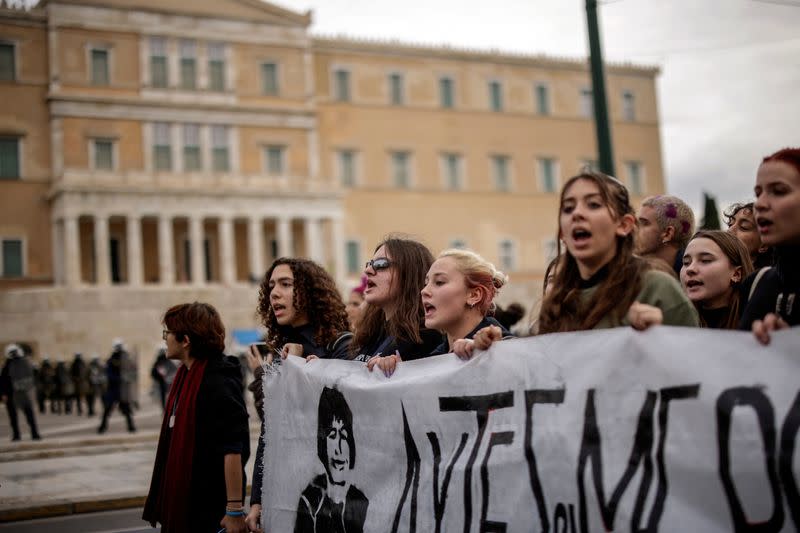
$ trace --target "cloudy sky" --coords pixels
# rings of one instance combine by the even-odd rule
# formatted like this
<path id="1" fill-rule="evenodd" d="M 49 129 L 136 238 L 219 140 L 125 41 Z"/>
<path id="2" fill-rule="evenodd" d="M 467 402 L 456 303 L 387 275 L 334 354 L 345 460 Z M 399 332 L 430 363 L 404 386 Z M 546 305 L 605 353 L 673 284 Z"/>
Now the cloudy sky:
<path id="1" fill-rule="evenodd" d="M 658 80 L 662 144 L 667 190 L 699 208 L 703 189 L 718 197 L 720 207 L 750 197 L 759 159 L 781 147 L 800 144 L 800 0 L 601 0 L 600 23 L 605 59 L 660 66 L 662 72 Z M 588 53 L 584 0 L 296 0 L 276 0 L 276 4 L 299 11 L 313 10 L 313 34 L 389 39 L 428 44 L 437 44 L 584 58 Z"/>

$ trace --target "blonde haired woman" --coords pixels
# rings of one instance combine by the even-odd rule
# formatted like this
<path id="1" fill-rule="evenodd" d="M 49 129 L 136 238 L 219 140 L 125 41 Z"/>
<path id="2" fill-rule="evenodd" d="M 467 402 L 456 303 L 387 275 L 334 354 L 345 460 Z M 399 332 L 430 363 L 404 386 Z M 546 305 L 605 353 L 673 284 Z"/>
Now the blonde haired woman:
<path id="1" fill-rule="evenodd" d="M 507 276 L 497 269 L 489 262 L 476 253 L 468 250 L 450 249 L 442 252 L 430 268 L 425 280 L 425 285 L 421 292 L 424 311 L 426 328 L 435 329 L 443 332 L 447 338 L 430 355 L 438 355 L 453 351 L 463 358 L 471 357 L 471 340 L 477 331 L 490 326 L 499 327 L 501 338 L 512 337 L 510 333 L 489 315 L 494 309 L 494 299 L 500 289 L 507 281 Z"/>

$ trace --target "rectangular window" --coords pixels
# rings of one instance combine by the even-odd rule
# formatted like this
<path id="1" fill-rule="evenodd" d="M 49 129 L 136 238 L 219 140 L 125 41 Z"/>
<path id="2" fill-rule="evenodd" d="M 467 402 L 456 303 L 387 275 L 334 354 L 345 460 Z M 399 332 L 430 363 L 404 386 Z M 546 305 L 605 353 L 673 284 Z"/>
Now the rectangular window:
<path id="1" fill-rule="evenodd" d="M 168 85 L 168 73 L 167 44 L 166 39 L 162 37 L 150 37 L 149 43 L 150 51 L 150 70 L 151 86 L 155 88 L 166 88 Z"/>
<path id="2" fill-rule="evenodd" d="M 0 179 L 13 179 L 20 178 L 20 169 L 19 138 L 0 137 Z"/>
<path id="3" fill-rule="evenodd" d="M 230 170 L 228 139 L 228 127 L 215 125 L 211 127 L 212 153 L 212 167 L 215 172 L 225 172 Z"/>
<path id="4" fill-rule="evenodd" d="M 550 100 L 549 89 L 547 85 L 543 84 L 538 84 L 535 89 L 535 93 L 537 109 L 537 113 L 540 115 L 550 115 L 551 111 L 550 106 Z"/>
<path id="5" fill-rule="evenodd" d="M 93 85 L 106 86 L 110 84 L 109 65 L 109 52 L 105 49 L 98 49 L 94 48 L 90 50 L 91 62 L 91 81 Z"/>
<path id="6" fill-rule="evenodd" d="M 114 166 L 113 155 L 113 141 L 109 139 L 96 139 L 93 141 L 94 147 L 94 168 L 97 170 L 113 170 Z"/>
<path id="7" fill-rule="evenodd" d="M 499 81 L 490 81 L 489 84 L 490 109 L 495 112 L 499 112 L 503 109 L 502 86 Z"/>
<path id="8" fill-rule="evenodd" d="M 393 152 L 391 156 L 392 160 L 393 178 L 394 187 L 398 188 L 405 189 L 410 187 L 410 153 L 405 151 L 401 151 L 399 152 Z"/>
<path id="9" fill-rule="evenodd" d="M 581 166 L 582 168 L 578 171 L 583 171 L 584 167 L 590 171 L 595 171 L 593 172 L 599 171 L 599 165 L 598 161 L 594 159 L 587 158 L 582 160 L 581 161 Z"/>
<path id="10" fill-rule="evenodd" d="M 538 163 L 539 191 L 546 193 L 553 193 L 557 191 L 558 185 L 558 179 L 556 173 L 557 165 L 555 160 L 551 158 L 539 158 Z"/>
<path id="11" fill-rule="evenodd" d="M 180 88 L 184 90 L 195 90 L 197 77 L 196 54 L 196 44 L 194 40 L 187 40 L 185 39 L 180 41 Z"/>
<path id="12" fill-rule="evenodd" d="M 592 118 L 594 113 L 593 106 L 593 93 L 591 89 L 582 89 L 580 95 L 580 110 L 581 116 L 588 118 Z"/>
<path id="13" fill-rule="evenodd" d="M 200 126 L 197 124 L 184 124 L 183 129 L 183 163 L 185 172 L 193 172 L 200 171 L 202 167 L 200 131 Z"/>
<path id="14" fill-rule="evenodd" d="M 623 111 L 623 120 L 632 122 L 636 120 L 635 106 L 635 98 L 634 94 L 630 91 L 624 91 L 622 95 Z"/>
<path id="15" fill-rule="evenodd" d="M 16 68 L 15 45 L 10 43 L 0 43 L 0 81 L 14 81 L 16 78 Z"/>
<path id="16" fill-rule="evenodd" d="M 389 78 L 391 105 L 404 105 L 403 78 L 401 74 L 397 73 L 392 73 Z"/>
<path id="17" fill-rule="evenodd" d="M 222 43 L 212 43 L 208 45 L 208 60 L 209 90 L 221 92 L 226 90 L 225 67 L 225 45 Z"/>
<path id="18" fill-rule="evenodd" d="M 516 267 L 516 258 L 514 242 L 507 239 L 499 242 L 499 257 L 500 269 L 506 272 L 514 271 Z"/>
<path id="19" fill-rule="evenodd" d="M 454 108 L 454 83 L 452 79 L 447 77 L 442 77 L 439 81 L 440 103 L 442 108 Z"/>
<path id="20" fill-rule="evenodd" d="M 460 155 L 455 153 L 446 153 L 442 155 L 442 167 L 444 174 L 446 188 L 450 190 L 459 190 L 462 188 L 461 167 L 462 167 Z"/>
<path id="21" fill-rule="evenodd" d="M 4 239 L 2 242 L 2 277 L 6 278 L 15 277 L 22 277 L 24 272 L 23 265 L 23 256 L 22 252 L 23 248 L 21 239 Z"/>
<path id="22" fill-rule="evenodd" d="M 360 274 L 362 270 L 362 265 L 360 259 L 360 245 L 358 241 L 348 240 L 346 243 L 346 250 L 347 270 L 348 274 L 354 275 L 355 274 Z"/>
<path id="23" fill-rule="evenodd" d="M 644 183 L 644 178 L 641 163 L 637 161 L 625 161 L 625 166 L 627 177 L 627 185 L 632 195 L 640 196 L 644 194 L 645 190 Z"/>
<path id="24" fill-rule="evenodd" d="M 355 152 L 351 150 L 342 150 L 338 152 L 338 161 L 341 184 L 346 187 L 351 187 L 355 186 Z"/>
<path id="25" fill-rule="evenodd" d="M 154 145 L 154 169 L 160 171 L 172 171 L 171 128 L 169 123 L 155 123 L 153 127 L 154 137 L 153 135 Z"/>
<path id="26" fill-rule="evenodd" d="M 265 147 L 265 153 L 267 172 L 270 176 L 281 176 L 285 174 L 285 147 L 276 145 L 274 145 Z"/>
<path id="27" fill-rule="evenodd" d="M 350 74 L 348 70 L 338 69 L 334 72 L 335 100 L 343 102 L 349 102 L 351 98 L 350 91 Z"/>
<path id="28" fill-rule="evenodd" d="M 262 63 L 261 67 L 262 87 L 262 94 L 270 96 L 277 96 L 279 92 L 278 67 L 276 63 Z"/>
<path id="29" fill-rule="evenodd" d="M 504 155 L 491 155 L 493 179 L 495 184 L 495 189 L 498 191 L 506 192 L 510 190 L 509 168 L 509 157 Z"/>

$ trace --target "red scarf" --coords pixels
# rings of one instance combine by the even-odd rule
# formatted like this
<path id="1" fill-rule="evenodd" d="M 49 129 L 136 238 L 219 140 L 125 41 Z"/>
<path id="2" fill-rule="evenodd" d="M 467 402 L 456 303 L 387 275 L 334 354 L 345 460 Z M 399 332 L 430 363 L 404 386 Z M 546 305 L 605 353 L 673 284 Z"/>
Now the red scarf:
<path id="1" fill-rule="evenodd" d="M 142 518 L 155 527 L 155 522 L 161 522 L 163 531 L 171 533 L 189 533 L 189 507 L 195 437 L 197 395 L 203 378 L 207 360 L 202 358 L 193 362 L 189 370 L 183 364 L 178 370 L 170 389 L 163 420 L 151 484 Z M 174 412 L 174 426 L 169 427 Z"/>

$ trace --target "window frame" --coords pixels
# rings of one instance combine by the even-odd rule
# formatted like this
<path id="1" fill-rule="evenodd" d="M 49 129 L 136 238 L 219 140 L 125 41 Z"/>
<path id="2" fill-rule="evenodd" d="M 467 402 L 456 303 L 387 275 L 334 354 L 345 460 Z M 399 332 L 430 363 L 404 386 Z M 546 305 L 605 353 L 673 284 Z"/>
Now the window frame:
<path id="1" fill-rule="evenodd" d="M 90 43 L 87 47 L 88 80 L 90 85 L 94 87 L 110 87 L 112 84 L 113 60 L 112 47 L 108 45 Z M 99 83 L 95 80 L 94 73 L 94 52 L 102 52 L 106 54 L 106 78 L 105 83 Z"/>
<path id="2" fill-rule="evenodd" d="M 490 79 L 487 84 L 489 99 L 489 111 L 496 113 L 501 113 L 505 111 L 504 104 L 504 93 L 502 80 L 498 79 Z"/>
<path id="3" fill-rule="evenodd" d="M 0 39 L 0 46 L 7 46 L 11 47 L 12 51 L 11 57 L 12 59 L 12 67 L 11 78 L 5 79 L 0 78 L 0 82 L 19 82 L 19 47 L 17 42 L 13 40 L 5 39 Z"/>
<path id="4" fill-rule="evenodd" d="M 540 193 L 549 194 L 559 193 L 560 181 L 560 166 L 559 161 L 556 157 L 550 156 L 537 156 L 536 161 L 537 183 L 537 188 Z M 547 165 L 548 162 L 552 172 L 553 185 L 551 190 L 547 186 L 546 188 L 545 173 L 545 168 Z"/>
<path id="5" fill-rule="evenodd" d="M 553 109 L 550 86 L 549 83 L 540 81 L 534 84 L 534 97 L 536 114 L 540 116 L 551 116 L 553 113 Z M 545 105 L 542 107 L 542 101 L 540 97 L 540 91 L 543 91 Z"/>
<path id="6" fill-rule="evenodd" d="M 455 80 L 452 75 L 440 75 L 438 80 L 439 98 L 439 109 L 456 109 L 456 99 Z M 444 95 L 449 94 L 449 106 L 445 101 Z M 444 84 L 448 83 L 448 91 L 444 90 Z"/>
<path id="7" fill-rule="evenodd" d="M 224 173 L 231 172 L 232 168 L 231 138 L 232 134 L 232 129 L 230 125 L 214 124 L 210 128 L 210 135 L 211 141 L 210 145 L 211 153 L 211 171 L 215 173 Z M 214 132 L 217 127 L 222 129 L 217 131 L 225 131 L 225 146 L 218 146 L 214 138 Z M 225 152 L 225 169 L 218 165 L 218 158 L 222 153 L 223 149 Z"/>
<path id="8" fill-rule="evenodd" d="M 512 238 L 506 237 L 498 241 L 498 263 L 501 269 L 504 273 L 515 272 L 518 270 L 518 253 L 516 240 Z M 506 262 L 506 257 L 504 253 L 504 246 L 509 244 L 510 250 L 510 261 Z"/>
<path id="9" fill-rule="evenodd" d="M 443 185 L 445 190 L 450 191 L 463 191 L 465 186 L 464 173 L 464 157 L 462 153 L 454 151 L 444 151 L 440 153 L 440 166 Z M 455 181 L 456 179 L 455 187 L 451 179 L 453 177 L 450 173 L 451 168 L 450 165 L 451 158 L 455 159 Z"/>
<path id="10" fill-rule="evenodd" d="M 278 62 L 273 60 L 265 60 L 260 63 L 259 74 L 260 74 L 261 96 L 271 96 L 275 97 L 280 96 L 281 92 L 280 67 Z M 274 87 L 274 91 L 269 91 L 266 82 L 266 67 L 272 66 L 274 70 L 273 75 Z"/>
<path id="11" fill-rule="evenodd" d="M 364 268 L 362 261 L 363 254 L 362 249 L 362 241 L 359 239 L 345 239 L 345 246 L 344 254 L 345 264 L 345 269 L 348 275 L 352 275 L 353 276 L 362 274 Z M 350 259 L 351 244 L 355 246 L 356 253 L 355 262 L 351 264 Z"/>
<path id="12" fill-rule="evenodd" d="M 267 176 L 274 177 L 287 176 L 287 145 L 283 144 L 268 143 L 270 144 L 263 144 L 264 170 Z M 271 155 L 276 149 L 279 159 L 280 170 L 276 172 L 272 172 L 271 165 L 272 162 Z"/>
<path id="13" fill-rule="evenodd" d="M 0 279 L 21 279 L 27 277 L 27 263 L 26 259 L 27 255 L 27 240 L 24 236 L 0 235 Z M 6 274 L 5 265 L 6 260 L 4 250 L 5 242 L 16 241 L 20 242 L 20 274 L 11 276 Z"/>
<path id="14" fill-rule="evenodd" d="M 413 154 L 411 150 L 405 149 L 396 149 L 389 152 L 389 158 L 391 173 L 391 188 L 397 190 L 409 190 L 413 189 Z M 405 166 L 405 184 L 399 184 L 398 179 L 397 165 L 398 159 L 402 154 L 404 156 Z"/>
<path id="15" fill-rule="evenodd" d="M 336 174 L 340 185 L 345 188 L 356 188 L 359 184 L 358 160 L 359 154 L 358 150 L 350 148 L 337 148 L 334 156 L 335 162 Z M 346 153 L 351 155 L 351 169 L 352 173 L 350 177 L 351 179 L 349 183 L 345 181 L 345 177 L 343 161 L 343 157 Z"/>
<path id="16" fill-rule="evenodd" d="M 174 125 L 169 122 L 152 122 L 152 143 L 153 165 L 153 172 L 174 172 L 175 168 L 175 162 L 172 133 Z M 158 125 L 163 124 L 167 128 L 169 144 L 158 144 L 157 135 Z M 160 168 L 158 165 L 159 157 L 158 159 L 159 148 L 167 148 L 169 156 L 168 159 L 168 168 Z"/>
<path id="17" fill-rule="evenodd" d="M 117 141 L 112 137 L 108 137 L 96 136 L 89 139 L 90 169 L 97 172 L 113 172 L 117 170 L 118 155 L 117 152 Z M 111 150 L 111 164 L 110 168 L 101 168 L 98 164 L 98 156 L 97 143 L 101 142 L 110 144 Z"/>
<path id="18" fill-rule="evenodd" d="M 23 177 L 23 162 L 22 158 L 23 150 L 23 137 L 18 135 L 0 135 L 0 141 L 8 140 L 16 142 L 16 176 L 4 176 L 0 173 L 0 182 L 7 180 L 21 180 Z M 0 165 L 0 169 L 2 169 L 2 165 Z"/>
<path id="19" fill-rule="evenodd" d="M 348 67 L 336 65 L 332 67 L 331 74 L 331 83 L 332 87 L 331 96 L 331 100 L 338 103 L 349 103 L 353 101 L 352 69 Z M 346 79 L 346 95 L 343 95 L 340 91 L 340 73 L 345 75 Z"/>
<path id="20" fill-rule="evenodd" d="M 628 89 L 623 90 L 621 95 L 622 101 L 622 119 L 626 122 L 636 122 L 636 100 L 634 92 Z"/>
<path id="21" fill-rule="evenodd" d="M 494 153 L 489 155 L 490 173 L 493 184 L 493 191 L 505 193 L 512 192 L 513 187 L 512 184 L 511 155 L 499 153 Z M 498 162 L 502 160 L 505 164 L 505 174 L 506 184 L 505 188 L 499 187 L 499 183 L 498 179 L 499 175 L 498 171 L 499 169 Z"/>
<path id="22" fill-rule="evenodd" d="M 389 105 L 394 106 L 403 106 L 407 105 L 406 98 L 405 75 L 399 71 L 393 71 L 388 74 L 387 79 L 389 87 Z M 395 81 L 397 81 L 397 85 L 395 85 Z"/>
<path id="23" fill-rule="evenodd" d="M 640 160 L 627 160 L 624 162 L 625 172 L 625 183 L 629 190 L 632 196 L 645 196 L 647 193 L 646 179 L 645 164 Z M 635 165 L 637 169 L 637 176 L 638 186 L 634 189 L 633 174 L 631 171 L 632 165 Z"/>

